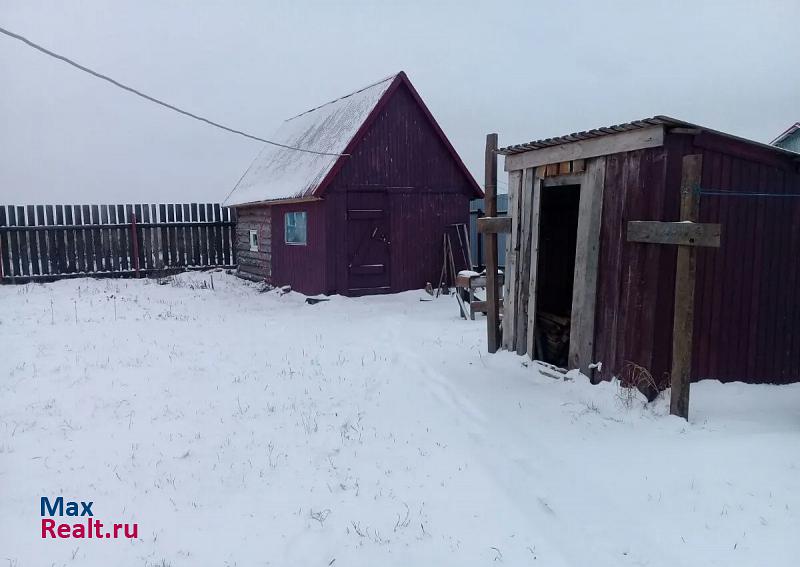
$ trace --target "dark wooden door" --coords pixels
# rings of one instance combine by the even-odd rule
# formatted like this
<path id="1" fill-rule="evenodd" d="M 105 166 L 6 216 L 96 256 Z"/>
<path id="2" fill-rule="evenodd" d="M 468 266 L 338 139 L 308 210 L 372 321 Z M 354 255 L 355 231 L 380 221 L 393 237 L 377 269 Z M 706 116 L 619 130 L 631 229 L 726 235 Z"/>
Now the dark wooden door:
<path id="1" fill-rule="evenodd" d="M 390 269 L 390 253 L 391 249 L 388 194 L 384 191 L 371 191 L 369 192 L 348 192 L 347 205 L 347 259 L 348 295 L 363 295 L 389 292 L 391 288 Z"/>

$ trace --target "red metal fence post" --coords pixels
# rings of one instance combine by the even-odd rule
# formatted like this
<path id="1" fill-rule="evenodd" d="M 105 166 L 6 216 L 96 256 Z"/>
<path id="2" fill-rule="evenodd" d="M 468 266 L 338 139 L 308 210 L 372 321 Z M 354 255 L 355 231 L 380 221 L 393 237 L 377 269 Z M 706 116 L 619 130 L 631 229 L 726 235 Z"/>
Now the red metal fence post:
<path id="1" fill-rule="evenodd" d="M 132 212 L 131 215 L 131 223 L 132 245 L 133 264 L 136 278 L 140 277 L 139 268 L 139 260 L 138 256 L 139 252 L 136 222 L 137 224 L 136 214 Z"/>

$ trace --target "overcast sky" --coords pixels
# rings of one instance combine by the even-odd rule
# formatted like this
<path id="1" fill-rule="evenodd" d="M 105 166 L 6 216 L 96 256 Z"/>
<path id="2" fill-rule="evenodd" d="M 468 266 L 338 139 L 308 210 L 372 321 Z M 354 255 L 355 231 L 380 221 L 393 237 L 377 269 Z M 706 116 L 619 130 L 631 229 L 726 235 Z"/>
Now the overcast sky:
<path id="1" fill-rule="evenodd" d="M 800 117 L 800 1 L 654 2 L 555 2 L 377 1 L 271 2 L 58 1 L 0 0 L 0 25 L 158 97 L 231 126 L 268 138 L 285 118 L 404 69 L 477 179 L 482 182 L 484 134 L 496 130 L 502 146 L 663 113 L 766 143 Z M 260 149 L 260 144 L 220 131 L 148 103 L 41 54 L 10 38 L 0 35 L 0 203 L 80 203 L 222 201 Z"/>

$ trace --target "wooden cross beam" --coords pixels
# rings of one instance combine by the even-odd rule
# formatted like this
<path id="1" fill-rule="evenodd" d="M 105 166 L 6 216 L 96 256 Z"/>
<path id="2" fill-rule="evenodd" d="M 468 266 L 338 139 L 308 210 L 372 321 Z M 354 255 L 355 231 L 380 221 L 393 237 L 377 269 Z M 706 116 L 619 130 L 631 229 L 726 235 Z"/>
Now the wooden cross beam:
<path id="1" fill-rule="evenodd" d="M 678 246 L 675 282 L 675 300 L 673 326 L 670 413 L 688 419 L 689 397 L 694 315 L 694 297 L 696 266 L 696 247 L 720 247 L 721 225 L 698 223 L 700 198 L 699 191 L 702 167 L 702 155 L 688 155 L 683 157 L 682 169 L 680 222 L 633 221 L 628 223 L 627 241 Z"/>

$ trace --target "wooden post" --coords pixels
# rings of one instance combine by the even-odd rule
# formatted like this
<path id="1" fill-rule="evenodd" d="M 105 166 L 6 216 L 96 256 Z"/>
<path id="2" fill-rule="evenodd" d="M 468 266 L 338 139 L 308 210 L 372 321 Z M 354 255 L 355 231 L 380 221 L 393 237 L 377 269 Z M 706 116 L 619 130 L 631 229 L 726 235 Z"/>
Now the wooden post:
<path id="1" fill-rule="evenodd" d="M 488 349 L 489 353 L 495 353 L 498 349 L 500 342 L 499 309 L 498 276 L 498 258 L 497 233 L 486 233 L 483 237 L 486 272 L 487 329 Z M 498 137 L 496 133 L 487 134 L 485 156 L 485 191 L 484 208 L 486 217 L 497 217 L 497 157 Z"/>
<path id="2" fill-rule="evenodd" d="M 688 419 L 690 380 L 691 376 L 694 311 L 694 297 L 696 266 L 696 246 L 720 248 L 722 227 L 718 224 L 698 224 L 699 213 L 702 155 L 683 156 L 682 170 L 680 222 L 628 221 L 627 241 L 647 244 L 678 245 L 675 279 L 675 296 L 673 328 L 670 414 Z"/>
<path id="3" fill-rule="evenodd" d="M 692 353 L 694 310 L 694 297 L 696 266 L 696 247 L 691 245 L 679 245 L 677 255 L 672 355 L 670 414 L 688 419 Z M 682 170 L 680 220 L 694 222 L 699 221 L 699 191 L 702 167 L 702 155 L 688 155 L 683 157 Z"/>
<path id="4" fill-rule="evenodd" d="M 136 214 L 133 212 L 131 212 L 131 227 L 133 264 L 135 273 L 135 277 L 140 277 L 139 268 L 139 252 L 136 221 L 137 223 Z"/>

